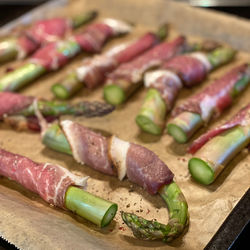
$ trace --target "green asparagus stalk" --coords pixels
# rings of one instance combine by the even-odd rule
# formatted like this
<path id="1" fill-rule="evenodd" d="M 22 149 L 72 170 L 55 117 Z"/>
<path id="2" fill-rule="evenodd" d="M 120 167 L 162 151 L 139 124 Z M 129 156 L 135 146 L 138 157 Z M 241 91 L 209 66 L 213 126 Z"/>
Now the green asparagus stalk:
<path id="1" fill-rule="evenodd" d="M 1 41 L 0 42 L 0 63 L 2 63 L 15 59 L 18 55 L 18 38 L 16 37 L 11 37 L 13 38 L 8 38 Z M 95 11 L 90 11 L 85 13 L 84 13 L 72 18 L 71 23 L 72 21 L 72 28 L 75 29 L 85 24 L 86 24 L 92 20 L 97 16 L 97 12 Z"/>
<path id="2" fill-rule="evenodd" d="M 5 76 L 0 79 L 0 91 L 14 91 L 23 87 L 30 82 L 36 79 L 42 75 L 47 71 L 44 67 L 37 64 L 32 63 L 28 63 L 14 71 L 9 73 Z"/>
<path id="3" fill-rule="evenodd" d="M 192 177 L 198 182 L 202 184 L 207 185 L 211 184 L 216 179 L 219 174 L 226 166 L 235 156 L 237 154 L 250 143 L 250 128 L 248 127 L 237 126 L 213 138 L 209 141 L 189 160 L 188 166 Z"/>
<path id="4" fill-rule="evenodd" d="M 169 242 L 180 235 L 184 230 L 185 226 L 188 225 L 189 218 L 188 213 L 188 206 L 184 196 L 181 191 L 178 185 L 174 182 L 164 186 L 160 189 L 159 193 L 163 199 L 166 203 L 169 211 L 169 220 L 167 225 L 159 223 L 155 220 L 149 221 L 143 218 L 130 213 L 122 212 L 122 218 L 125 223 L 130 227 L 136 237 L 140 239 L 147 240 L 162 240 L 165 242 Z"/>
<path id="5" fill-rule="evenodd" d="M 159 135 L 162 133 L 165 121 L 166 114 L 170 111 L 172 107 L 162 99 L 160 92 L 156 89 L 149 89 L 145 99 L 139 113 L 136 118 L 136 122 L 140 129 L 144 131 L 155 135 Z M 218 48 L 207 54 L 207 58 L 212 66 L 212 70 L 226 63 L 230 62 L 233 58 L 235 54 L 234 50 L 230 48 Z M 179 143 L 183 143 L 186 141 L 185 134 L 178 131 L 178 137 Z M 180 122 L 178 126 L 180 126 L 185 132 L 186 124 L 185 115 L 183 115 L 183 121 L 177 120 L 177 123 Z M 200 120 L 192 116 L 194 120 L 190 125 L 196 126 L 196 130 L 201 124 Z M 170 125 L 170 131 L 174 130 L 179 130 L 178 127 Z M 194 121 L 199 122 L 195 125 Z"/>
<path id="6" fill-rule="evenodd" d="M 197 130 L 205 124 L 200 115 L 201 114 L 185 111 L 171 120 L 167 125 L 167 130 L 170 135 L 179 143 L 186 143 Z M 250 79 L 248 75 L 243 75 L 241 79 L 235 84 L 233 90 L 231 94 L 232 98 L 236 98 L 246 87 L 249 83 Z"/>
<path id="7" fill-rule="evenodd" d="M 53 101 L 47 101 L 39 100 L 37 103 L 38 110 L 45 116 L 54 116 L 67 115 L 84 116 L 88 117 L 99 116 L 106 114 L 112 111 L 114 108 L 113 106 L 108 104 L 95 101 L 96 102 L 91 102 L 85 101 L 74 104 L 64 103 L 60 103 Z M 35 108 L 33 104 L 30 105 L 30 106 L 22 110 L 17 113 L 14 114 L 17 115 L 21 115 L 26 117 L 30 116 L 35 115 Z"/>
<path id="8" fill-rule="evenodd" d="M 116 214 L 118 206 L 114 203 L 108 201 L 89 193 L 77 187 L 71 186 L 66 190 L 65 201 L 65 207 L 80 216 L 92 222 L 100 227 L 104 227 L 110 223 Z"/>

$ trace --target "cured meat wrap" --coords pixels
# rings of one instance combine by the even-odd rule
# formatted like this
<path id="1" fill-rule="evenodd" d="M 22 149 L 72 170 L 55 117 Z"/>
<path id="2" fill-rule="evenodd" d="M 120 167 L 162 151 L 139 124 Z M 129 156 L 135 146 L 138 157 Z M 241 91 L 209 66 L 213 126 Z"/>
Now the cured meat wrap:
<path id="1" fill-rule="evenodd" d="M 163 42 L 128 63 L 123 64 L 107 76 L 106 85 L 104 89 L 104 97 L 107 102 L 112 104 L 117 105 L 122 103 L 142 85 L 143 76 L 145 72 L 152 68 L 161 66 L 165 62 L 174 56 L 184 51 L 186 46 L 186 39 L 182 36 L 181 36 L 169 42 Z"/>
<path id="2" fill-rule="evenodd" d="M 71 19 L 59 17 L 48 19 L 41 20 L 37 21 L 28 28 L 22 31 L 18 36 L 14 36 L 9 38 L 3 39 L 0 43 L 0 62 L 2 63 L 16 58 L 21 59 L 26 57 L 34 52 L 39 48 L 50 42 L 54 42 L 66 36 L 71 35 L 73 29 L 75 29 L 85 24 L 94 18 L 97 14 L 94 10 L 77 16 Z"/>
<path id="3" fill-rule="evenodd" d="M 93 53 L 99 52 L 107 40 L 113 37 L 130 32 L 131 28 L 129 25 L 124 22 L 108 18 L 99 22 L 91 24 L 83 31 L 64 40 L 60 40 L 55 42 L 52 42 L 41 48 L 36 51 L 29 60 L 30 62 L 19 68 L 7 74 L 0 79 L 0 91 L 15 91 L 32 82 L 42 75 L 48 72 L 57 70 L 66 64 L 74 57 L 82 51 Z"/>
<path id="4" fill-rule="evenodd" d="M 65 208 L 64 203 L 64 199 L 66 191 L 69 186 L 73 185 L 83 187 L 85 187 L 86 183 L 88 177 L 81 177 L 74 175 L 64 168 L 60 166 L 48 163 L 42 164 L 34 162 L 26 157 L 11 153 L 4 150 L 0 148 L 0 175 L 4 176 L 19 183 L 26 188 L 31 191 L 36 193 L 46 201 L 50 204 L 61 208 Z"/>
<path id="5" fill-rule="evenodd" d="M 139 113 L 136 118 L 136 122 L 141 129 L 146 132 L 157 135 L 161 134 L 164 127 L 166 114 L 171 110 L 180 91 L 184 87 L 189 87 L 196 86 L 204 80 L 210 71 L 230 61 L 234 56 L 235 52 L 232 48 L 220 47 L 208 53 L 202 52 L 195 52 L 188 54 L 176 56 L 162 65 L 160 69 L 152 71 L 146 73 L 144 79 L 144 84 L 146 88 L 149 88 Z"/>
<path id="6" fill-rule="evenodd" d="M 76 161 L 82 164 L 85 164 L 103 173 L 111 175 L 118 175 L 121 181 L 127 174 L 128 179 L 147 190 L 151 194 L 156 194 L 160 187 L 165 184 L 169 184 L 173 179 L 173 174 L 163 162 L 151 151 L 139 145 L 123 141 L 114 136 L 109 139 L 78 124 L 68 120 L 60 122 L 62 129 L 70 145 L 74 157 Z M 123 145 L 127 145 L 125 151 L 124 150 Z"/>
<path id="7" fill-rule="evenodd" d="M 189 164 L 189 169 L 192 176 L 195 180 L 203 184 L 207 185 L 213 182 L 217 177 L 220 173 L 235 156 L 246 147 L 250 144 L 250 104 L 249 104 L 243 108 L 234 116 L 228 121 L 222 125 L 211 130 L 204 134 L 192 143 L 188 152 L 195 155 L 190 159 Z"/>
<path id="8" fill-rule="evenodd" d="M 70 210 L 100 226 L 104 226 L 110 223 L 114 216 L 117 210 L 117 205 L 113 203 L 92 195 L 89 193 L 83 190 L 86 186 L 88 177 L 73 174 L 67 169 L 55 164 L 49 163 L 37 163 L 26 157 L 16 154 L 11 153 L 5 150 L 0 148 L 0 175 L 8 178 L 20 184 L 27 189 L 39 195 L 44 200 L 52 206 L 55 206 L 66 210 Z"/>
<path id="9" fill-rule="evenodd" d="M 52 88 L 53 94 L 60 99 L 64 99 L 68 98 L 72 96 L 85 86 L 86 87 L 92 89 L 97 87 L 104 83 L 107 74 L 119 66 L 120 64 L 131 61 L 134 58 L 150 48 L 157 44 L 158 40 L 157 36 L 154 34 L 149 32 L 137 40 L 126 43 L 120 44 L 111 48 L 110 50 L 100 55 L 97 55 L 92 58 L 87 58 L 83 60 L 82 64 L 73 71 L 67 75 L 65 79 L 60 83 L 55 84 Z"/>
<path id="10" fill-rule="evenodd" d="M 199 93 L 194 95 L 187 99 L 180 105 L 175 108 L 172 113 L 173 118 L 168 124 L 168 132 L 174 137 L 177 142 L 183 143 L 187 141 L 200 127 L 206 124 L 211 120 L 220 116 L 221 113 L 227 108 L 232 105 L 233 101 L 249 84 L 250 78 L 249 64 L 243 64 L 236 67 L 214 82 L 204 89 Z"/>
<path id="11" fill-rule="evenodd" d="M 131 228 L 135 236 L 141 239 L 148 240 L 160 239 L 164 241 L 170 241 L 181 234 L 188 223 L 188 210 L 186 201 L 178 185 L 173 181 L 174 175 L 164 162 L 159 159 L 157 155 L 148 149 L 142 146 L 122 140 L 114 136 L 107 138 L 77 123 L 68 120 L 60 121 L 61 130 L 58 124 L 47 125 L 43 125 L 42 138 L 43 143 L 50 148 L 60 152 L 66 153 L 73 156 L 75 160 L 81 164 L 85 164 L 94 169 L 102 173 L 110 175 L 117 175 L 120 180 L 124 179 L 127 175 L 128 180 L 144 188 L 149 194 L 154 195 L 159 193 L 166 203 L 170 213 L 170 218 L 167 225 L 161 224 L 154 220 L 150 221 L 144 219 L 133 214 L 122 211 L 122 218 L 127 225 Z"/>

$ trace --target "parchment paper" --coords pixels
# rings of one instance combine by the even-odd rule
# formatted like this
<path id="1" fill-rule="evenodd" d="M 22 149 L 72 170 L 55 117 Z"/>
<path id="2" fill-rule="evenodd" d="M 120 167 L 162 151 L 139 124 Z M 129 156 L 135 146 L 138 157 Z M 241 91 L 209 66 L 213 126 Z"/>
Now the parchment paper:
<path id="1" fill-rule="evenodd" d="M 7 150 L 24 155 L 38 162 L 50 162 L 59 164 L 74 172 L 90 176 L 87 189 L 88 191 L 119 204 L 119 210 L 113 222 L 108 227 L 101 229 L 81 218 L 63 210 L 51 207 L 35 194 L 26 190 L 19 185 L 5 178 L 0 178 L 0 235 L 22 249 L 146 249 L 203 249 L 249 186 L 250 174 L 249 156 L 245 150 L 237 156 L 222 173 L 213 184 L 207 187 L 198 184 L 191 180 L 186 166 L 190 155 L 185 155 L 185 149 L 188 145 L 178 145 L 166 134 L 160 137 L 150 135 L 140 132 L 134 121 L 135 117 L 145 95 L 146 91 L 141 89 L 124 105 L 111 114 L 101 118 L 75 118 L 73 119 L 88 127 L 99 130 L 107 134 L 112 133 L 125 140 L 143 145 L 157 153 L 175 174 L 175 180 L 181 187 L 189 205 L 190 219 L 190 225 L 182 236 L 167 245 L 161 242 L 147 242 L 136 239 L 122 222 L 119 211 L 123 210 L 136 213 L 149 219 L 156 219 L 163 223 L 167 223 L 168 217 L 168 212 L 163 202 L 159 196 L 151 196 L 142 189 L 126 180 L 121 182 L 114 177 L 106 176 L 87 167 L 77 164 L 72 157 L 58 153 L 44 147 L 40 142 L 40 135 L 35 133 L 14 131 L 4 124 L 0 124 L 0 146 Z M 90 0 L 83 1 L 73 1 L 63 12 L 68 15 L 72 15 L 81 11 L 95 8 L 99 10 L 102 16 L 122 18 L 137 23 L 134 33 L 124 38 L 115 39 L 108 44 L 105 49 L 116 43 L 138 36 L 147 30 L 155 30 L 160 23 L 167 22 L 172 22 L 169 39 L 180 33 L 184 33 L 188 35 L 189 40 L 198 40 L 197 36 L 213 38 L 231 44 L 234 48 L 250 50 L 249 44 L 250 28 L 249 22 L 232 17 L 189 7 L 185 5 L 161 0 L 124 0 L 120 1 Z M 41 97 L 52 98 L 49 88 L 81 61 L 82 55 L 60 71 L 43 77 L 34 84 L 22 90 L 23 94 L 33 95 Z M 177 104 L 181 102 L 186 97 L 196 92 L 234 66 L 250 60 L 250 53 L 241 51 L 233 63 L 212 73 L 201 87 L 183 90 L 180 95 Z M 250 89 L 248 88 L 237 100 L 233 108 L 228 109 L 222 117 L 197 133 L 196 137 L 206 130 L 218 125 L 234 114 L 249 101 Z M 71 101 L 88 100 L 102 100 L 102 88 L 92 91 L 83 90 Z M 0 74 L 4 74 L 6 68 L 19 66 L 21 62 L 14 62 L 1 67 Z"/>

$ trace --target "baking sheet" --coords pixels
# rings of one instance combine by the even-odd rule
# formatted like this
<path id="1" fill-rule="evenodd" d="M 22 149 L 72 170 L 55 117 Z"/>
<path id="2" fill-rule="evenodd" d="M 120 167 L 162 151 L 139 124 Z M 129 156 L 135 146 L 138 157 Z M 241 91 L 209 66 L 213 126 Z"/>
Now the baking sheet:
<path id="1" fill-rule="evenodd" d="M 145 95 L 146 91 L 142 89 L 124 105 L 105 117 L 88 119 L 79 117 L 73 119 L 84 125 L 101 131 L 105 133 L 113 133 L 125 140 L 143 145 L 157 153 L 175 174 L 175 180 L 181 187 L 189 205 L 190 219 L 190 225 L 182 236 L 167 245 L 161 242 L 147 242 L 136 239 L 122 222 L 119 211 L 123 210 L 136 213 L 148 219 L 156 219 L 163 223 L 167 223 L 168 213 L 164 203 L 159 196 L 151 196 L 142 189 L 126 180 L 121 182 L 114 177 L 106 176 L 87 167 L 80 166 L 69 156 L 55 152 L 44 147 L 40 142 L 40 135 L 28 132 L 17 132 L 12 130 L 4 124 L 0 124 L 0 146 L 7 150 L 24 155 L 38 162 L 50 162 L 59 164 L 74 172 L 82 173 L 91 177 L 88 182 L 88 191 L 119 204 L 119 210 L 114 220 L 108 227 L 101 229 L 81 218 L 63 210 L 51 207 L 35 194 L 26 190 L 19 185 L 5 178 L 0 178 L 0 235 L 22 249 L 132 249 L 143 249 L 147 248 L 156 249 L 202 249 L 207 244 L 238 201 L 249 187 L 250 173 L 249 156 L 245 150 L 235 158 L 211 186 L 205 187 L 198 184 L 191 180 L 187 168 L 189 156 L 185 154 L 186 145 L 178 145 L 166 134 L 160 137 L 140 132 L 134 121 L 135 117 Z M 161 0 L 119 0 L 86 0 L 82 1 L 71 1 L 69 6 L 63 11 L 68 15 L 72 15 L 83 10 L 98 9 L 102 17 L 116 17 L 131 21 L 137 24 L 133 33 L 124 38 L 115 39 L 106 45 L 105 50 L 115 44 L 138 36 L 147 30 L 155 30 L 158 25 L 165 22 L 171 22 L 169 40 L 179 33 L 188 35 L 189 40 L 199 40 L 199 37 L 207 37 L 222 41 L 242 50 L 237 56 L 234 62 L 212 73 L 204 84 L 200 87 L 183 90 L 180 95 L 177 104 L 181 102 L 186 97 L 196 92 L 234 66 L 250 60 L 249 47 L 250 26 L 248 21 L 203 10 L 190 8 L 184 4 Z M 43 77 L 34 84 L 22 90 L 23 94 L 49 98 L 53 97 L 49 90 L 52 85 L 63 77 L 65 73 L 79 64 L 84 55 L 80 55 L 62 70 L 56 73 L 51 73 Z M 237 101 L 233 108 L 229 109 L 221 118 L 210 124 L 208 128 L 214 127 L 230 117 L 249 101 L 250 89 L 248 88 Z M 71 101 L 88 100 L 102 100 L 102 88 L 92 91 L 83 90 Z M 14 62 L 0 68 L 0 74 L 4 74 L 7 67 L 15 68 L 22 63 Z M 203 128 L 196 136 L 205 131 Z"/>

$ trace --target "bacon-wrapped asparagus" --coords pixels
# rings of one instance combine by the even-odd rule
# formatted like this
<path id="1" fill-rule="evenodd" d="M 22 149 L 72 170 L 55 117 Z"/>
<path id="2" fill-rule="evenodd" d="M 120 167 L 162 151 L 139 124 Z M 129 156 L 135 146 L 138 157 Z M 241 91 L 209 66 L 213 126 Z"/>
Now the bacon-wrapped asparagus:
<path id="1" fill-rule="evenodd" d="M 4 120 L 4 121 L 17 129 L 21 130 L 23 129 L 40 130 L 40 126 L 38 121 L 35 115 L 35 111 L 36 107 L 46 118 L 49 121 L 55 120 L 57 118 L 62 115 L 69 115 L 91 117 L 96 116 L 100 116 L 104 115 L 113 111 L 114 107 L 109 104 L 98 102 L 90 102 L 84 101 L 74 104 L 64 103 L 60 103 L 53 101 L 48 101 L 41 99 L 36 99 L 30 96 L 25 96 L 20 94 L 8 92 L 0 92 L 0 120 Z M 37 101 L 36 106 L 34 103 L 35 99 Z"/>
<path id="2" fill-rule="evenodd" d="M 85 191 L 83 189 L 86 185 L 88 177 L 83 177 L 75 175 L 63 167 L 49 163 L 37 163 L 23 156 L 22 156 L 8 152 L 0 148 L 0 175 L 6 177 L 19 183 L 29 190 L 38 194 L 44 200 L 51 205 L 64 209 L 69 210 L 90 221 L 101 227 L 105 226 L 111 222 L 117 211 L 117 205 L 108 201 L 104 200 Z"/>
<path id="3" fill-rule="evenodd" d="M 52 91 L 55 96 L 61 99 L 66 99 L 72 96 L 81 89 L 85 86 L 88 88 L 92 89 L 98 86 L 103 83 L 107 74 L 117 68 L 120 64 L 125 63 L 130 61 L 137 56 L 156 45 L 160 40 L 165 38 L 167 34 L 167 29 L 166 25 L 163 25 L 156 34 L 152 33 L 147 33 L 140 38 L 136 40 L 131 42 L 125 43 L 115 46 L 105 53 L 94 57 L 83 60 L 82 64 L 72 72 L 66 76 L 66 77 L 63 81 L 52 86 Z"/>
<path id="4" fill-rule="evenodd" d="M 82 32 L 66 39 L 51 43 L 41 48 L 31 57 L 30 62 L 19 68 L 7 74 L 0 79 L 0 91 L 15 91 L 30 83 L 42 75 L 48 72 L 57 70 L 67 64 L 69 60 L 78 54 L 82 51 L 93 53 L 99 52 L 107 40 L 112 37 L 129 32 L 131 28 L 127 23 L 113 19 L 104 19 L 102 22 L 91 24 Z"/>
<path id="5" fill-rule="evenodd" d="M 172 109 L 174 102 L 183 86 L 190 87 L 200 84 L 205 78 L 208 73 L 215 68 L 228 62 L 232 59 L 235 53 L 233 49 L 229 48 L 218 48 L 209 53 L 197 52 L 189 54 L 177 56 L 171 59 L 162 66 L 161 69 L 146 73 L 144 79 L 145 87 L 149 88 L 142 106 L 136 118 L 136 122 L 141 129 L 149 133 L 157 135 L 161 134 L 164 126 L 166 113 Z"/>
<path id="6" fill-rule="evenodd" d="M 179 187 L 173 180 L 174 175 L 162 161 L 151 151 L 142 146 L 124 141 L 114 136 L 109 139 L 82 126 L 69 120 L 65 120 L 60 123 L 61 129 L 57 123 L 43 128 L 42 136 L 42 140 L 45 145 L 57 151 L 73 155 L 74 159 L 81 164 L 86 164 L 92 168 L 105 174 L 112 175 L 117 175 L 121 181 L 126 175 L 129 180 L 141 186 L 148 191 L 152 195 L 158 192 L 162 197 L 166 203 L 170 213 L 170 218 L 167 225 L 160 224 L 156 221 L 149 221 L 130 213 L 122 212 L 122 217 L 125 223 L 132 229 L 135 236 L 141 239 L 148 240 L 161 239 L 164 241 L 169 241 L 181 234 L 188 223 L 188 208 L 184 197 Z"/>
<path id="7" fill-rule="evenodd" d="M 184 103 L 177 107 L 173 111 L 173 119 L 169 122 L 167 126 L 168 132 L 178 143 L 183 143 L 187 142 L 190 137 L 202 126 L 207 123 L 213 118 L 218 117 L 225 109 L 231 105 L 233 101 L 248 85 L 250 81 L 250 64 L 244 64 L 235 68 L 214 82 L 204 89 L 199 93 L 188 98 Z"/>
<path id="8" fill-rule="evenodd" d="M 22 59 L 34 52 L 40 47 L 45 44 L 51 42 L 61 39 L 66 35 L 76 28 L 87 23 L 97 16 L 97 12 L 92 11 L 76 16 L 71 19 L 63 18 L 56 18 L 41 20 L 34 23 L 31 27 L 24 31 L 16 37 L 11 37 L 0 41 L 0 63 L 12 60 L 17 58 Z"/>
<path id="9" fill-rule="evenodd" d="M 114 71 L 107 75 L 106 85 L 104 88 L 104 99 L 109 103 L 114 105 L 118 105 L 124 102 L 131 95 L 142 85 L 142 81 L 144 73 L 148 70 L 153 67 L 160 67 L 163 63 L 184 50 L 186 46 L 186 39 L 181 36 L 169 42 L 163 42 L 131 61 L 132 62 L 125 63 L 120 66 Z"/>
<path id="10" fill-rule="evenodd" d="M 223 169 L 224 169 L 230 160 L 234 158 L 236 154 L 237 154 L 250 143 L 250 103 L 242 109 L 233 117 L 229 121 L 222 125 L 216 128 L 209 131 L 203 135 L 193 142 L 189 148 L 189 153 L 195 154 L 189 161 L 188 165 L 190 173 L 195 180 L 203 184 L 207 185 L 212 183 Z"/>

